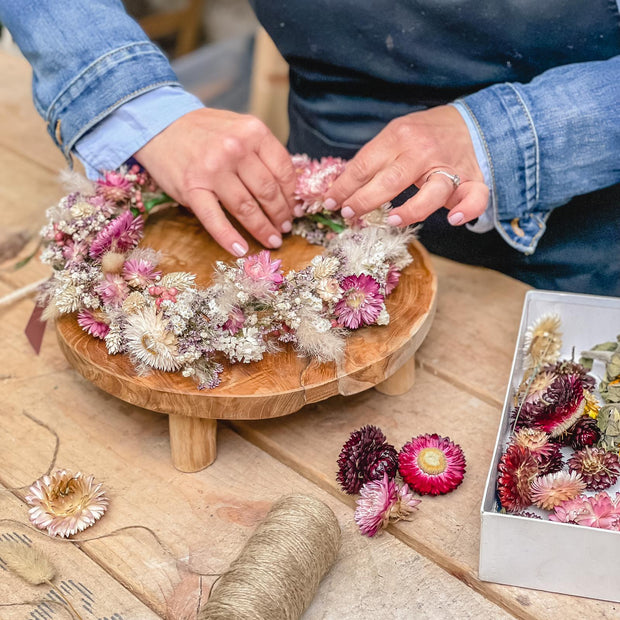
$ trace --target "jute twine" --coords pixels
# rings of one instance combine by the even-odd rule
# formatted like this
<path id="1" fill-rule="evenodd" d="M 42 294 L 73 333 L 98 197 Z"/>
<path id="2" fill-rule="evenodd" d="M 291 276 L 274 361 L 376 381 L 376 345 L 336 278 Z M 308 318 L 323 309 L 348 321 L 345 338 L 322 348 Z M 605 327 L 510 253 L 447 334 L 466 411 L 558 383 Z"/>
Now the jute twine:
<path id="1" fill-rule="evenodd" d="M 297 620 L 310 603 L 322 578 L 334 563 L 339 549 L 341 533 L 336 517 L 330 508 L 316 498 L 302 495 L 288 495 L 278 500 L 225 573 L 219 579 L 208 601 L 199 614 L 198 620 Z"/>

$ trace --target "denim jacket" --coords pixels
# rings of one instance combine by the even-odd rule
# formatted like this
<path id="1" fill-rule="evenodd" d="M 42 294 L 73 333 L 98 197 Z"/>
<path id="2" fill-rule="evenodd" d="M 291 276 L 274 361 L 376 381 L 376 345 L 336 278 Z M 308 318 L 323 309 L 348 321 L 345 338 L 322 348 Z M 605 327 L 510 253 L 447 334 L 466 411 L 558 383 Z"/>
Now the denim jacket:
<path id="1" fill-rule="evenodd" d="M 80 137 L 120 106 L 141 94 L 165 85 L 180 85 L 165 56 L 148 38 L 136 22 L 126 14 L 121 0 L 39 0 L 32 2 L 25 0 L 0 0 L 0 20 L 8 29 L 33 69 L 33 95 L 36 108 L 47 124 L 48 132 L 67 158 Z"/>
<path id="2" fill-rule="evenodd" d="M 577 196 L 620 182 L 620 18 L 615 0 L 592 0 L 585 11 L 581 0 L 549 0 L 529 6 L 526 15 L 519 0 L 493 0 L 481 3 L 464 0 L 442 3 L 432 0 L 379 0 L 366 4 L 355 0 L 300 2 L 254 1 L 256 13 L 291 66 L 291 145 L 316 155 L 339 154 L 350 156 L 395 116 L 455 100 L 483 148 L 481 167 L 489 169 L 494 225 L 508 244 L 524 253 L 534 252 L 550 211 Z M 32 65 L 35 106 L 46 120 L 51 137 L 67 156 L 121 109 L 137 105 L 143 94 L 158 89 L 162 104 L 179 85 L 166 59 L 124 11 L 119 0 L 91 0 L 87 3 L 64 0 L 39 0 L 36 4 L 17 0 L 0 0 L 0 17 Z M 163 128 L 154 131 L 139 127 L 142 145 Z M 175 103 L 179 117 L 192 106 Z M 175 114 L 168 112 L 165 123 L 175 121 Z M 136 131 L 129 122 L 122 131 Z"/>

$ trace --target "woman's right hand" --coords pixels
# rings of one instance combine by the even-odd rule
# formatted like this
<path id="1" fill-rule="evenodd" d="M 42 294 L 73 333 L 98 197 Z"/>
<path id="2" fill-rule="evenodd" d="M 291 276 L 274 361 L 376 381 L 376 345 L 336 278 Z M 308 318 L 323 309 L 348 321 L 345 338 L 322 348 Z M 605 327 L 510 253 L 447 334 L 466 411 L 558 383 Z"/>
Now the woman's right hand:
<path id="1" fill-rule="evenodd" d="M 133 156 L 145 168 L 163 190 L 180 203 L 190 208 L 219 245 L 236 256 L 243 256 L 248 250 L 247 243 L 226 217 L 225 210 L 237 220 L 255 239 L 267 248 L 277 248 L 282 244 L 281 234 L 291 231 L 294 204 L 295 172 L 288 152 L 264 124 L 257 118 L 228 111 L 204 108 L 185 114 L 152 139 Z"/>

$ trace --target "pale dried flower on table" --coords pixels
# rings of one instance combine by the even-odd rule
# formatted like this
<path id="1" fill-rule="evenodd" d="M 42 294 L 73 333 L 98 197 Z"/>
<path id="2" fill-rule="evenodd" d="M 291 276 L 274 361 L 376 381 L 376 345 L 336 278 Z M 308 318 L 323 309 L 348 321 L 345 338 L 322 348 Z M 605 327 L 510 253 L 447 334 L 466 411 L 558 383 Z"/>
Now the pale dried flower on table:
<path id="1" fill-rule="evenodd" d="M 109 503 L 101 484 L 95 482 L 93 476 L 85 476 L 81 471 L 74 474 L 66 470 L 59 470 L 54 473 L 42 477 L 31 486 L 25 499 L 31 506 L 29 511 L 31 522 L 40 529 L 45 530 L 52 536 L 68 537 L 87 528 L 95 523 L 106 511 Z"/>

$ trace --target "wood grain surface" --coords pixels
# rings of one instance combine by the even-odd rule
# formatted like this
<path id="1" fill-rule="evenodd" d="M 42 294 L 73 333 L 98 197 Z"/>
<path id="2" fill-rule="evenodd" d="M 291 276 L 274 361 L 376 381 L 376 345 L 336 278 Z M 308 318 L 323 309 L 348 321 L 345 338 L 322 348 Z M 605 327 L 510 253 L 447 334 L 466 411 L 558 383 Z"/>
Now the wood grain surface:
<path id="1" fill-rule="evenodd" d="M 261 419 L 281 416 L 298 410 L 305 405 L 339 394 L 352 394 L 369 388 L 391 376 L 415 353 L 430 328 L 435 309 L 436 279 L 427 253 L 419 243 L 413 242 L 409 248 L 414 260 L 402 273 L 399 285 L 385 302 L 391 317 L 389 325 L 365 328 L 355 332 L 347 339 L 344 364 L 322 363 L 299 356 L 290 345 L 256 363 L 225 365 L 221 384 L 213 390 L 197 390 L 194 381 L 177 373 L 153 372 L 146 376 L 138 376 L 125 355 L 109 356 L 103 341 L 91 337 L 78 326 L 74 315 L 67 315 L 56 321 L 60 346 L 70 362 L 81 374 L 106 391 L 128 402 L 163 413 L 218 419 Z M 230 256 L 213 241 L 194 217 L 185 210 L 172 208 L 154 215 L 148 221 L 141 247 L 151 247 L 163 253 L 161 267 L 164 273 L 185 270 L 195 273 L 198 287 L 210 285 L 216 260 L 230 261 Z M 299 237 L 290 235 L 272 256 L 282 260 L 283 271 L 304 268 L 323 248 L 311 245 Z M 251 253 L 261 249 L 248 238 Z"/>

